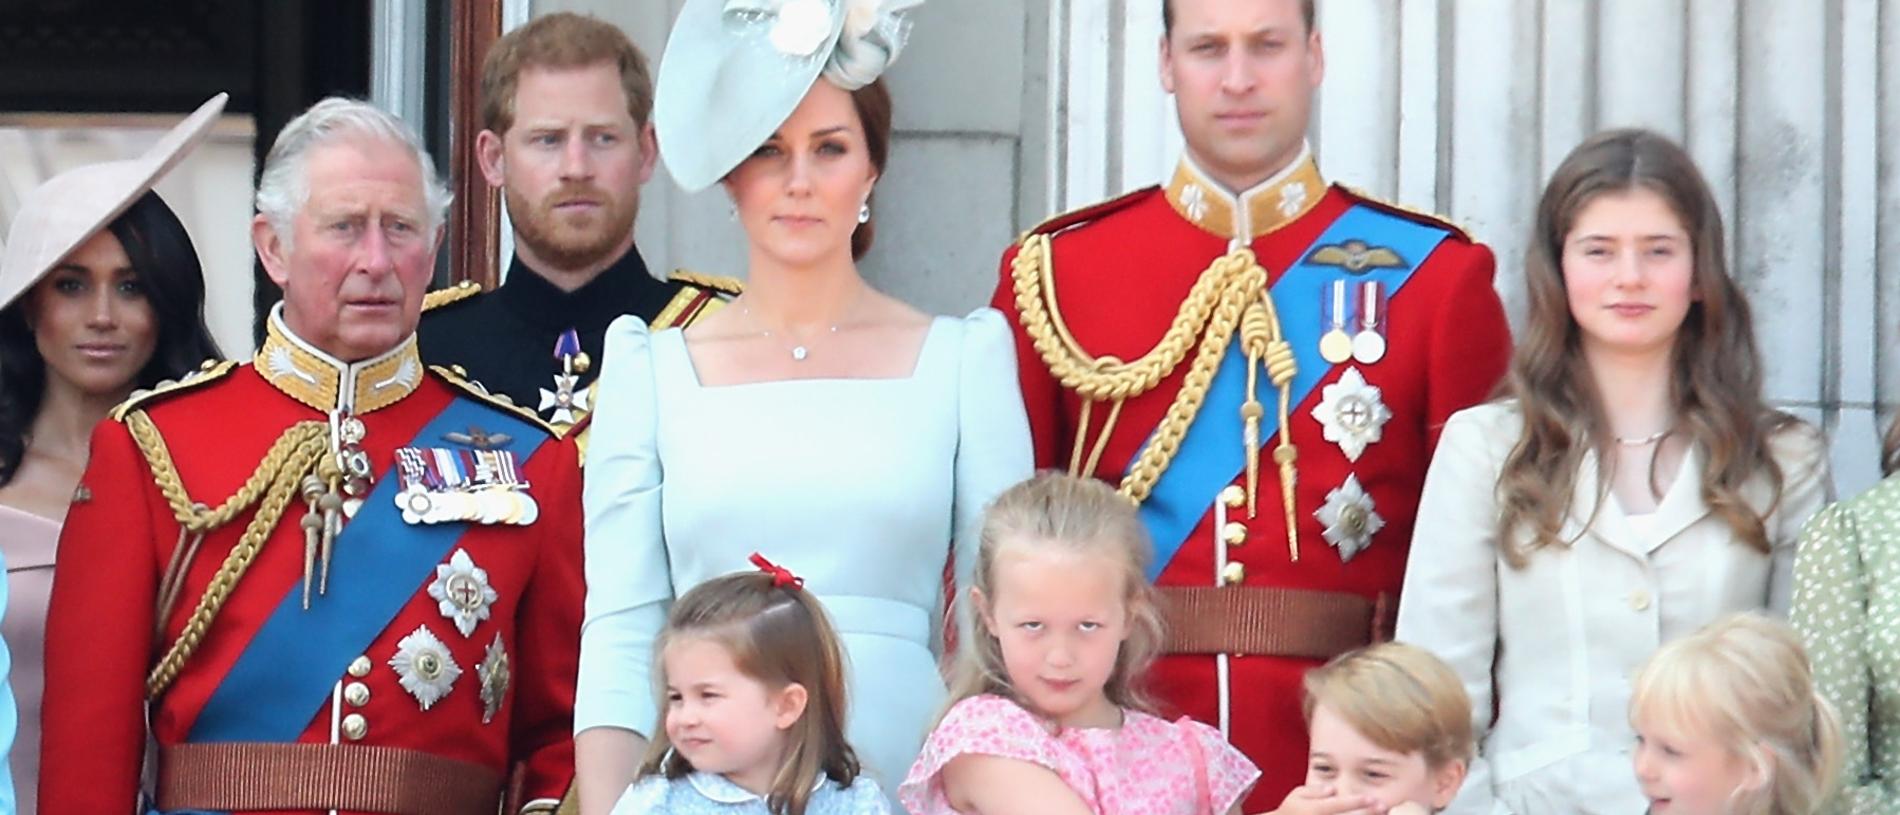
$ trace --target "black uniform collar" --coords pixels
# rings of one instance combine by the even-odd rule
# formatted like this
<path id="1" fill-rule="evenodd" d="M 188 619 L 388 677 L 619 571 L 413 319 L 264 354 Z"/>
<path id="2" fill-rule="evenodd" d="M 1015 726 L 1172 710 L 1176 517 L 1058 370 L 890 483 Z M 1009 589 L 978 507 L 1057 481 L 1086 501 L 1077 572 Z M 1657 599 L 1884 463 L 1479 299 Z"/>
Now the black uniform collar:
<path id="1" fill-rule="evenodd" d="M 654 313 L 665 304 L 671 293 L 669 285 L 652 278 L 636 246 L 632 248 L 593 280 L 571 292 L 563 291 L 526 265 L 518 254 L 512 258 L 506 280 L 496 295 L 507 308 L 528 323 L 555 330 L 578 326 L 604 326 L 614 318 L 626 313 Z"/>

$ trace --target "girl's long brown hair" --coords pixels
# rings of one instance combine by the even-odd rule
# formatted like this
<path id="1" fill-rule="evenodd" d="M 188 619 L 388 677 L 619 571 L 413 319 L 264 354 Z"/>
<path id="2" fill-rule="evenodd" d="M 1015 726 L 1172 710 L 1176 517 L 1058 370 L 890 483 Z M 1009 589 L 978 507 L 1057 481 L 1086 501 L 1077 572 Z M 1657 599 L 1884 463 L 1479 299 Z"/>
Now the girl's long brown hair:
<path id="1" fill-rule="evenodd" d="M 728 649 L 739 671 L 775 690 L 796 682 L 806 688 L 808 701 L 803 715 L 790 731 L 789 745 L 766 799 L 773 815 L 803 815 L 819 773 L 844 787 L 852 786 L 862 769 L 844 734 L 846 699 L 844 661 L 838 636 L 819 602 L 799 585 L 776 585 L 774 576 L 764 573 L 740 573 L 705 581 L 676 600 L 654 648 L 662 658 L 669 644 L 690 639 L 708 639 Z M 682 778 L 695 769 L 673 749 L 663 726 L 653 734 L 639 775 L 663 774 L 668 779 Z M 663 658 L 654 659 L 655 683 L 661 711 L 667 710 L 667 683 Z"/>
<path id="2" fill-rule="evenodd" d="M 1784 475 L 1772 456 L 1770 438 L 1797 421 L 1763 402 L 1762 366 L 1745 297 L 1728 273 L 1721 215 L 1709 188 L 1690 156 L 1667 138 L 1646 130 L 1625 129 L 1602 132 L 1581 143 L 1558 167 L 1542 195 L 1525 264 L 1529 299 L 1528 317 L 1501 392 L 1517 401 L 1524 421 L 1523 434 L 1506 459 L 1499 478 L 1500 546 L 1507 562 L 1521 569 L 1531 551 L 1558 541 L 1584 455 L 1595 450 L 1603 460 L 1613 451 L 1599 397 L 1581 354 L 1580 331 L 1569 310 L 1561 261 L 1564 243 L 1580 211 L 1599 196 L 1646 189 L 1665 199 L 1690 237 L 1697 300 L 1692 303 L 1675 341 L 1670 389 L 1677 419 L 1671 434 L 1682 434 L 1708 454 L 1700 479 L 1701 500 L 1746 544 L 1765 553 L 1770 548 L 1762 517 L 1743 497 L 1743 485 L 1758 474 L 1768 479 L 1778 504 Z"/>

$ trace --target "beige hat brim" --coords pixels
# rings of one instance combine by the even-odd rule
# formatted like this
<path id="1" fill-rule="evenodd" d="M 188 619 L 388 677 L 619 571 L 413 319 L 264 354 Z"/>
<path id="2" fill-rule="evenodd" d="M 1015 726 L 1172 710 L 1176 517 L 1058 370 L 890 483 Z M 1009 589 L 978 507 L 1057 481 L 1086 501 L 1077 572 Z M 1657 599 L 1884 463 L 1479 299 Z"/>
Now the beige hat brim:
<path id="1" fill-rule="evenodd" d="M 0 261 L 0 308 L 9 305 L 60 262 L 134 204 L 201 142 L 226 105 L 229 94 L 219 93 L 165 134 L 154 146 L 137 158 L 93 164 L 68 170 L 42 183 L 26 196 L 9 232 Z"/>

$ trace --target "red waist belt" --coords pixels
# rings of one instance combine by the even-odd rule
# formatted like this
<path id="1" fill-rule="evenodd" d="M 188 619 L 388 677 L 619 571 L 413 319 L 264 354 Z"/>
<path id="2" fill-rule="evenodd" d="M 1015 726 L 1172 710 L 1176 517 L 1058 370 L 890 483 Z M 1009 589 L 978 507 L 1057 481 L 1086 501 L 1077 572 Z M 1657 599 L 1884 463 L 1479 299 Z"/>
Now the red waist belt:
<path id="1" fill-rule="evenodd" d="M 403 815 L 492 815 L 499 806 L 500 775 L 487 767 L 407 749 L 379 746 L 314 744 L 226 743 L 178 745 L 160 749 L 157 800 L 160 810 L 352 810 Z"/>
<path id="2" fill-rule="evenodd" d="M 1222 654 L 1275 656 L 1327 660 L 1353 649 L 1389 639 L 1395 614 L 1383 592 L 1374 600 L 1352 593 L 1267 587 L 1159 587 L 1165 629 L 1164 654 Z"/>

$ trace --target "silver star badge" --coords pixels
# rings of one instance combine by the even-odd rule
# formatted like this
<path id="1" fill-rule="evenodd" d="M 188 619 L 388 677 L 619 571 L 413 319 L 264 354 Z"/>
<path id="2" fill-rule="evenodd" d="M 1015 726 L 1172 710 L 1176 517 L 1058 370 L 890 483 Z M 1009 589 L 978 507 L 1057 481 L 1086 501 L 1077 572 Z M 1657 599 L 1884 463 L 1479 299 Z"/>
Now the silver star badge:
<path id="1" fill-rule="evenodd" d="M 493 641 L 487 648 L 483 662 L 477 668 L 480 685 L 480 697 L 484 705 L 483 724 L 489 724 L 500 710 L 511 680 L 509 657 L 504 648 L 499 631 Z"/>
<path id="2" fill-rule="evenodd" d="M 428 595 L 437 600 L 440 613 L 451 620 L 464 637 L 471 636 L 479 621 L 490 618 L 490 605 L 497 600 L 498 595 L 489 582 L 486 570 L 476 566 L 466 550 L 458 548 L 447 563 L 436 566 L 436 579 L 428 587 Z"/>
<path id="3" fill-rule="evenodd" d="M 572 425 L 589 410 L 589 388 L 577 388 L 578 375 L 562 373 L 554 375 L 555 389 L 541 388 L 538 411 L 549 412 L 549 422 L 557 424 Z"/>
<path id="4" fill-rule="evenodd" d="M 1369 445 L 1382 439 L 1382 426 L 1392 418 L 1392 413 L 1383 403 L 1380 387 L 1369 385 L 1355 367 L 1348 367 L 1339 380 L 1323 389 L 1321 401 L 1311 413 L 1323 426 L 1325 440 L 1337 443 L 1349 461 L 1356 461 Z"/>
<path id="5" fill-rule="evenodd" d="M 1342 562 L 1348 562 L 1357 554 L 1368 546 L 1373 535 L 1383 528 L 1385 523 L 1375 510 L 1373 501 L 1352 474 L 1341 486 L 1329 492 L 1324 505 L 1313 514 L 1325 526 L 1324 537 L 1339 553 Z"/>
<path id="6" fill-rule="evenodd" d="M 446 645 L 424 626 L 419 626 L 416 630 L 398 642 L 398 651 L 387 663 L 398 673 L 400 686 L 417 700 L 425 712 L 451 691 L 454 682 L 463 671 L 450 654 Z"/>

